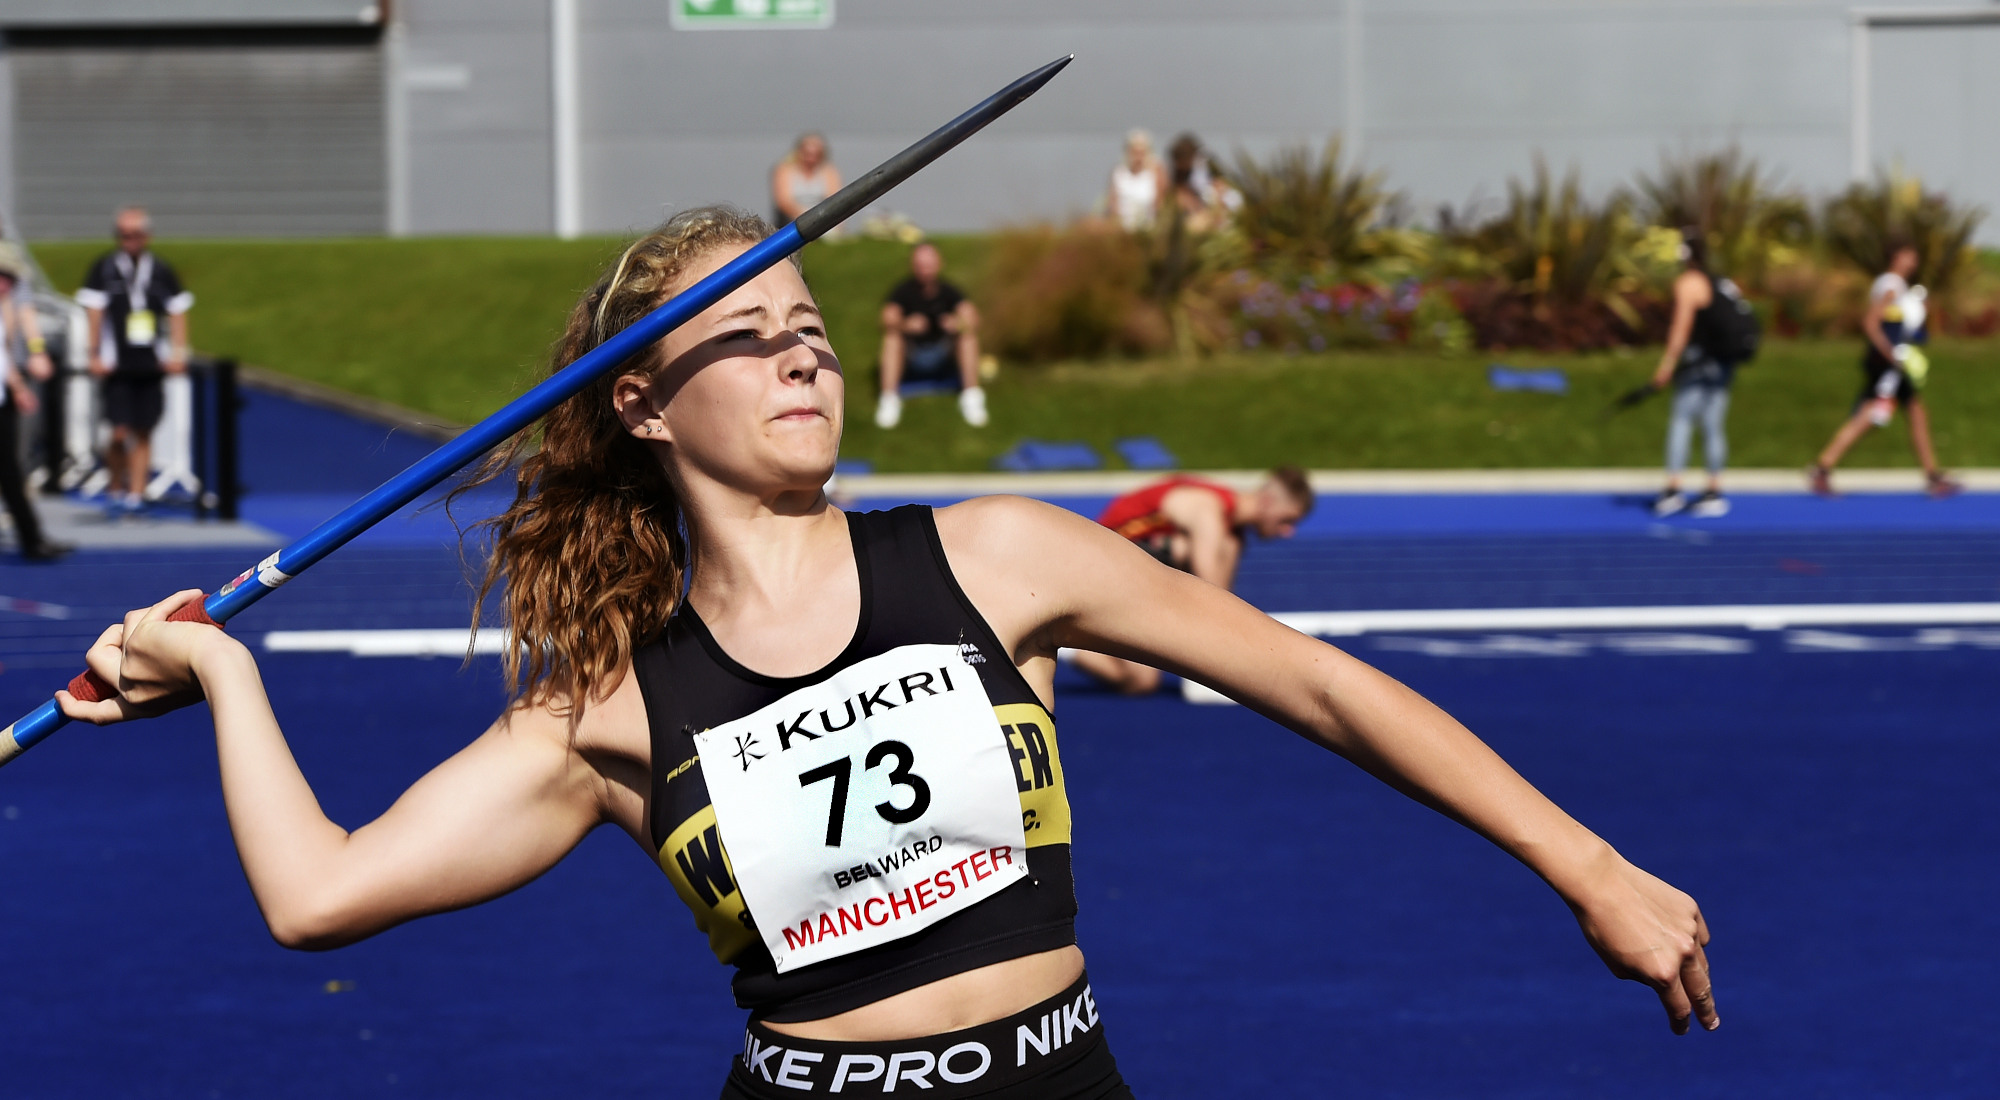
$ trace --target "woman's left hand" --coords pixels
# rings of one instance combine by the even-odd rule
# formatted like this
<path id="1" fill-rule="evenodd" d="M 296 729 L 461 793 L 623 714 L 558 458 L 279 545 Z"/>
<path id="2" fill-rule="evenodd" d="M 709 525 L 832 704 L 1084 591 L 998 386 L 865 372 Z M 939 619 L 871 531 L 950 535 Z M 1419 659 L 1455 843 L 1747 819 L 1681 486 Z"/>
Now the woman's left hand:
<path id="1" fill-rule="evenodd" d="M 1687 1033 L 1691 1016 L 1710 1032 L 1720 1026 L 1704 947 L 1711 937 L 1701 912 L 1690 896 L 1614 854 L 1614 863 L 1583 899 L 1568 899 L 1587 940 L 1616 977 L 1646 983 L 1658 993 L 1676 1035 Z"/>
<path id="2" fill-rule="evenodd" d="M 169 621 L 167 617 L 187 603 L 203 598 L 201 590 L 184 590 L 152 606 L 129 613 L 122 623 L 108 627 L 85 654 L 86 666 L 118 691 L 114 697 L 91 702 L 79 700 L 63 689 L 55 697 L 66 716 L 100 725 L 161 714 L 201 701 L 204 695 L 195 667 L 204 649 L 217 644 L 238 645 L 213 626 L 190 622 Z"/>

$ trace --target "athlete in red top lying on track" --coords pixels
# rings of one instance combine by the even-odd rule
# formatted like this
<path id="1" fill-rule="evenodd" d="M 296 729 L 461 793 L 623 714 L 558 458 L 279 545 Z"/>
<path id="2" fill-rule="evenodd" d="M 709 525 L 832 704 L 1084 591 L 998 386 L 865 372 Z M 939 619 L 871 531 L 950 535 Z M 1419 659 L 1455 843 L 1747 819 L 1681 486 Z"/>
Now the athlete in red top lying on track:
<path id="1" fill-rule="evenodd" d="M 1160 561 L 1230 591 L 1248 530 L 1254 529 L 1262 538 L 1290 538 L 1315 500 L 1303 470 L 1291 465 L 1274 468 L 1263 485 L 1243 495 L 1225 486 L 1195 477 L 1176 475 L 1114 499 L 1097 520 L 1131 541 Z M 1099 653 L 1078 651 L 1074 662 L 1079 669 L 1128 694 L 1146 694 L 1157 689 L 1161 680 L 1157 668 Z"/>
<path id="2" fill-rule="evenodd" d="M 846 403 L 841 368 L 799 268 L 778 263 L 550 413 L 535 452 L 512 451 L 519 495 L 495 521 L 493 570 L 512 643 L 504 651 L 518 695 L 487 731 L 412 785 L 380 818 L 350 832 L 327 817 L 286 744 L 251 650 L 229 633 L 167 617 L 200 593 L 184 592 L 106 629 L 86 659 L 120 694 L 96 703 L 57 694 L 70 717 L 105 724 L 207 700 L 214 719 L 223 797 L 247 880 L 274 937 L 297 949 L 337 948 L 418 917 L 492 900 L 541 876 L 599 826 L 625 830 L 669 878 L 753 1014 L 720 1094 L 735 1100 L 780 1100 L 837 1090 L 952 1100 L 1109 1100 L 1130 1095 L 1107 1048 L 1075 935 L 1068 804 L 1053 715 L 1057 647 L 1108 650 L 1191 677 L 1245 703 L 1487 837 L 1554 887 L 1612 972 L 1655 988 L 1675 1030 L 1718 1024 L 1705 955 L 1709 932 L 1693 899 L 1634 865 L 1550 801 L 1459 723 L 1392 678 L 1184 573 L 1159 566 L 1109 530 L 1045 503 L 1008 496 L 858 515 L 832 508 L 821 489 L 836 461 Z M 682 214 L 634 245 L 572 311 L 552 367 L 563 367 L 770 233 L 762 220 L 711 208 Z"/>

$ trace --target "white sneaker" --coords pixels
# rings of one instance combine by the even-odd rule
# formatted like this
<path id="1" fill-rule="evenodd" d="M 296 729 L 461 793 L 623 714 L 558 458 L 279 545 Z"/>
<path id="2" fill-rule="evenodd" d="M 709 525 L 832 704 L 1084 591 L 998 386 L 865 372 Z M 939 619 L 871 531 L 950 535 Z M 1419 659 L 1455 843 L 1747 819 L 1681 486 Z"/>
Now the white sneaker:
<path id="1" fill-rule="evenodd" d="M 976 428 L 987 426 L 989 419 L 983 388 L 975 386 L 962 390 L 959 396 L 959 405 L 962 417 L 968 425 Z"/>
<path id="2" fill-rule="evenodd" d="M 1687 500 L 1684 494 L 1678 490 L 1666 490 L 1659 494 L 1649 507 L 1654 516 L 1663 518 L 1680 512 L 1686 508 Z"/>
<path id="3" fill-rule="evenodd" d="M 1698 518 L 1715 518 L 1726 516 L 1730 511 L 1730 503 L 1728 499 L 1714 490 L 1709 490 L 1696 500 L 1689 509 L 1691 515 Z"/>
<path id="4" fill-rule="evenodd" d="M 879 398 L 875 416 L 875 422 L 879 429 L 893 429 L 900 423 L 902 404 L 899 395 L 892 393 L 884 393 Z"/>

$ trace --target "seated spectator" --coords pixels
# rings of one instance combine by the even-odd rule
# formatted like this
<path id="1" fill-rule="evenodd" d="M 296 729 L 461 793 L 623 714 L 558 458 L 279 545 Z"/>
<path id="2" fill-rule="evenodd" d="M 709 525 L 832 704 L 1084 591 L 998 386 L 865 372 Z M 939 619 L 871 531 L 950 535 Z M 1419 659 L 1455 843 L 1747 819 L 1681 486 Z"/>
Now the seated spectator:
<path id="1" fill-rule="evenodd" d="M 1265 539 L 1291 538 L 1299 522 L 1312 511 L 1315 498 L 1304 470 L 1290 465 L 1275 468 L 1256 490 L 1240 494 L 1220 484 L 1189 476 L 1169 477 L 1112 500 L 1097 520 L 1134 543 L 1158 561 L 1227 590 L 1231 590 L 1247 536 L 1253 532 Z M 1142 695 L 1156 690 L 1162 680 L 1158 669 L 1106 653 L 1063 651 L 1081 671 L 1122 692 Z"/>
<path id="2" fill-rule="evenodd" d="M 829 160 L 830 151 L 824 137 L 816 132 L 808 132 L 798 137 L 793 148 L 773 169 L 771 187 L 776 222 L 781 228 L 842 187 L 841 175 Z"/>
<path id="3" fill-rule="evenodd" d="M 893 288 L 882 311 L 881 388 L 875 420 L 880 428 L 891 429 L 900 424 L 903 386 L 914 384 L 939 387 L 958 387 L 960 412 L 967 425 L 981 428 L 989 422 L 984 393 L 979 383 L 978 312 L 957 287 L 941 278 L 942 259 L 934 245 L 922 242 L 911 253 L 911 275 Z"/>
<path id="4" fill-rule="evenodd" d="M 1144 129 L 1134 129 L 1126 136 L 1123 160 L 1112 170 L 1106 202 L 1107 213 L 1118 227 L 1129 233 L 1149 229 L 1155 224 L 1165 186 L 1164 171 L 1154 155 L 1151 136 Z"/>

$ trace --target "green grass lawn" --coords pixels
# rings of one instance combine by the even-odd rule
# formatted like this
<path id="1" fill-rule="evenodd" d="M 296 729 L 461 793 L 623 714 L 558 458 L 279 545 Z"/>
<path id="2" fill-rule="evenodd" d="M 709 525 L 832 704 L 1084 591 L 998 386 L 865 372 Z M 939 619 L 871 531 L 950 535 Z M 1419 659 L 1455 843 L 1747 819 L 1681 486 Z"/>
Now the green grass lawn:
<path id="1" fill-rule="evenodd" d="M 979 432 L 963 427 L 950 398 L 913 399 L 898 430 L 884 433 L 871 424 L 879 302 L 904 269 L 904 246 L 873 240 L 813 245 L 804 264 L 849 377 L 847 457 L 870 459 L 882 471 L 980 470 L 1022 437 L 1086 440 L 1105 452 L 1120 435 L 1156 435 L 1190 467 L 1253 467 L 1288 461 L 1323 468 L 1478 468 L 1657 465 L 1666 407 L 1660 400 L 1606 422 L 1599 415 L 1611 397 L 1646 377 L 1656 353 L 1442 357 L 1402 352 L 1229 356 L 1193 363 L 1157 362 L 1008 367 L 990 389 L 993 424 Z M 464 423 L 486 414 L 539 378 L 568 307 L 618 252 L 620 241 L 476 238 L 278 242 L 168 241 L 157 246 L 199 298 L 191 326 L 196 347 Z M 1774 342 L 1740 377 L 1730 422 L 1735 466 L 1804 466 L 1843 416 L 1858 384 L 1859 342 Z M 1951 466 L 2000 465 L 2000 341 L 1944 341 L 1935 346 L 1929 396 L 1942 459 Z M 1491 392 L 1485 364 L 1498 359 L 1517 366 L 1561 366 L 1571 375 L 1569 396 Z M 35 246 L 36 257 L 58 283 L 71 290 L 102 245 L 68 242 Z M 947 273 L 977 295 L 986 262 L 985 239 L 944 238 Z M 1901 422 L 1866 439 L 1849 461 L 1858 465 L 1911 465 Z"/>

